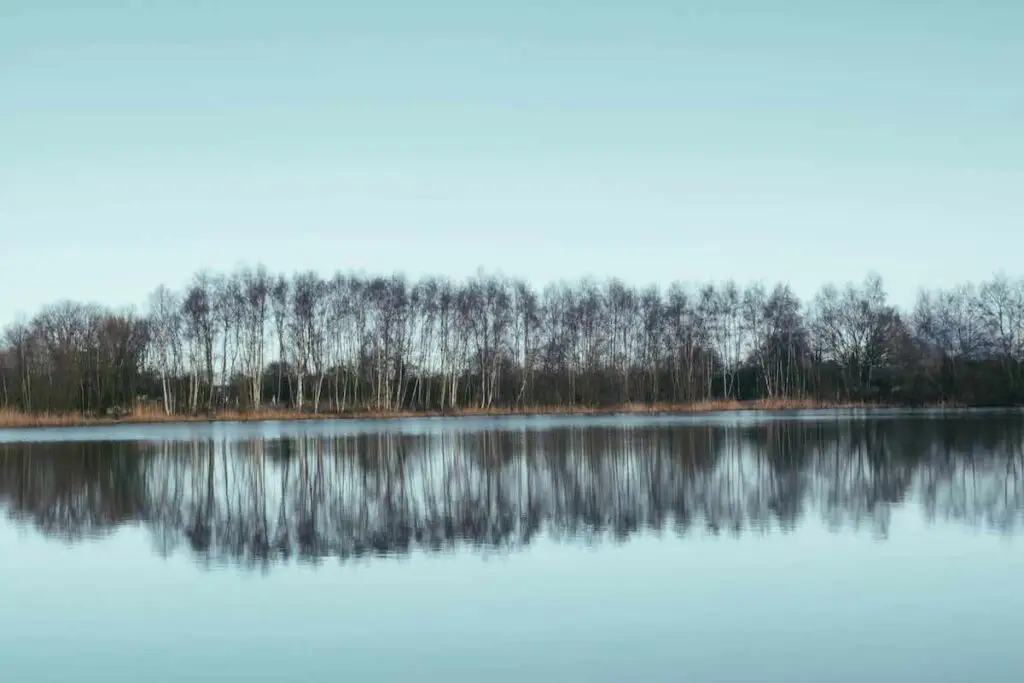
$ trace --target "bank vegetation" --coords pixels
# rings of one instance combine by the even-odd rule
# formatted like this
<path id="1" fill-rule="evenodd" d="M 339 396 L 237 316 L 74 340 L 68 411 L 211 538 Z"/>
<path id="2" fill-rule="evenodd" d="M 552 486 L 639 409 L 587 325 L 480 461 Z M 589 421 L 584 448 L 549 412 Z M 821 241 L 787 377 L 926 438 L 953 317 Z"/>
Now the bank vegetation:
<path id="1" fill-rule="evenodd" d="M 1024 402 L 1024 280 L 998 276 L 986 282 L 921 293 L 911 310 L 890 305 L 881 278 L 871 275 L 858 284 L 826 285 L 808 301 L 801 301 L 787 285 L 715 283 L 636 288 L 615 279 L 552 284 L 540 289 L 516 279 L 482 273 L 468 280 L 339 274 L 326 279 L 310 271 L 286 277 L 256 266 L 228 274 L 198 273 L 180 291 L 158 286 L 142 311 L 109 309 L 93 304 L 61 301 L 5 328 L 0 345 L 0 422 L 8 424 L 66 424 L 98 420 L 142 420 L 288 418 L 333 415 L 369 416 L 675 410 L 853 405 L 1018 405 Z"/>

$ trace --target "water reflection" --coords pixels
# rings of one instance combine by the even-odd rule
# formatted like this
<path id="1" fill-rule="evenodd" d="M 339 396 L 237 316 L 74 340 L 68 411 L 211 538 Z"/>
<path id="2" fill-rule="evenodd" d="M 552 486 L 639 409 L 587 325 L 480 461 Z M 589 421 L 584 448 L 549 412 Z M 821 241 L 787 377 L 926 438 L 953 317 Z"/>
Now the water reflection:
<path id="1" fill-rule="evenodd" d="M 703 425 L 452 431 L 414 434 L 388 431 L 328 437 L 301 436 L 278 439 L 0 444 L 0 503 L 9 515 L 42 533 L 75 541 L 101 535 L 125 524 L 141 524 L 152 533 L 162 554 L 185 548 L 203 562 L 262 566 L 295 557 L 304 561 L 404 554 L 416 549 L 438 552 L 466 545 L 491 551 L 523 547 L 539 534 L 578 540 L 625 539 L 641 529 L 685 535 L 696 530 L 729 535 L 791 529 L 803 520 L 817 516 L 835 530 L 865 527 L 885 538 L 894 506 L 917 505 L 929 521 L 957 522 L 1009 534 L 1019 530 L 1024 502 L 1020 468 L 1024 429 L 1021 418 L 984 416 L 952 420 L 776 421 L 741 426 Z"/>

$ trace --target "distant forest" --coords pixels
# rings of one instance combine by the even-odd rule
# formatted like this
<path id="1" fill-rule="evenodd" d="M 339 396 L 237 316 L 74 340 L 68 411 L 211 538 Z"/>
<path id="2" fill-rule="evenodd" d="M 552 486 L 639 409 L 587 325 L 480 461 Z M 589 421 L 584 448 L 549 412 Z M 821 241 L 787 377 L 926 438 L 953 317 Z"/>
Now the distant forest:
<path id="1" fill-rule="evenodd" d="M 260 267 L 219 275 L 200 272 L 182 292 L 158 287 L 142 313 L 69 302 L 57 303 L 5 329 L 0 346 L 0 408 L 12 411 L 101 415 L 134 411 L 140 402 L 169 414 L 285 409 L 320 413 L 526 409 L 644 404 L 680 405 L 715 400 L 789 399 L 894 404 L 1010 405 L 1024 403 L 1024 280 L 998 276 L 984 283 L 922 293 L 911 311 L 890 306 L 881 278 L 871 275 L 860 284 L 826 285 L 809 301 L 801 302 L 786 284 L 740 286 L 732 281 L 706 285 L 633 288 L 616 279 L 553 284 L 538 291 L 523 281 L 482 273 L 461 283 L 434 276 L 411 282 L 403 276 L 373 277 L 340 274 L 326 280 L 311 271 L 283 278 Z"/>

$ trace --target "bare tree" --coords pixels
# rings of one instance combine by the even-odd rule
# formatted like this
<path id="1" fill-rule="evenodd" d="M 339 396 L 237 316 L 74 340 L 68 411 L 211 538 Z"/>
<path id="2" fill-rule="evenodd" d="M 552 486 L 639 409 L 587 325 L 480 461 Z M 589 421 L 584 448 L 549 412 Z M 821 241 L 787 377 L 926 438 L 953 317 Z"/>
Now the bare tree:
<path id="1" fill-rule="evenodd" d="M 517 407 L 604 406 L 639 401 L 685 403 L 717 399 L 775 399 L 862 400 L 890 403 L 960 402 L 1008 405 L 1024 401 L 1024 282 L 999 275 L 984 284 L 923 293 L 906 314 L 888 302 L 882 279 L 871 274 L 861 284 L 825 285 L 805 308 L 787 285 L 739 287 L 734 283 L 634 287 L 619 280 L 585 279 L 533 289 L 526 282 L 480 272 L 462 283 L 434 277 L 411 282 L 403 276 L 336 275 L 328 281 L 312 271 L 285 279 L 258 267 L 223 276 L 199 272 L 178 294 L 162 286 L 152 293 L 146 315 L 63 301 L 7 328 L 0 340 L 0 406 L 26 411 L 74 411 L 91 414 L 122 411 L 139 396 L 159 397 L 165 414 L 211 411 L 230 404 L 258 411 L 266 398 L 316 412 L 495 409 Z"/>
<path id="2" fill-rule="evenodd" d="M 214 339 L 215 331 L 212 277 L 206 273 L 199 273 L 186 294 L 182 305 L 185 324 L 190 351 L 191 371 L 190 406 L 191 413 L 198 412 L 200 393 L 200 373 L 205 371 L 205 376 L 208 393 L 207 408 L 212 411 L 213 403 L 214 371 Z"/>
<path id="3" fill-rule="evenodd" d="M 151 326 L 154 344 L 153 349 L 155 363 L 161 379 L 161 392 L 165 413 L 169 415 L 175 412 L 177 408 L 173 379 L 178 373 L 180 367 L 181 349 L 180 337 L 182 326 L 180 310 L 176 297 L 165 287 L 161 285 L 153 293 L 150 298 L 150 312 Z"/>
<path id="4" fill-rule="evenodd" d="M 271 284 L 269 295 L 269 300 L 277 343 L 277 373 L 274 403 L 281 402 L 282 386 L 287 360 L 287 325 L 289 314 L 290 289 L 288 281 L 282 276 L 278 276 Z"/>
<path id="5" fill-rule="evenodd" d="M 264 369 L 268 310 L 270 302 L 271 279 L 263 265 L 254 270 L 243 270 L 241 277 L 241 289 L 244 302 L 241 328 L 243 332 L 243 370 L 249 379 L 250 391 L 249 399 L 253 408 L 257 410 L 261 407 L 263 373 Z"/>

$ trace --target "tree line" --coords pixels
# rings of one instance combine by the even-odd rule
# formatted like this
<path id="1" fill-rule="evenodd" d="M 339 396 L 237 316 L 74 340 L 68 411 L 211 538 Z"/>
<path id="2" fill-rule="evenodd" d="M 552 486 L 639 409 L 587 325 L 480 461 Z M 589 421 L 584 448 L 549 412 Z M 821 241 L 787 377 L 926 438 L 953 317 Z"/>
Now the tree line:
<path id="1" fill-rule="evenodd" d="M 317 413 L 482 410 L 604 407 L 635 403 L 680 405 L 713 400 L 865 401 L 899 405 L 935 404 L 1010 405 L 1024 401 L 1024 280 L 999 275 L 983 283 L 922 292 L 911 310 L 890 305 L 881 277 L 870 275 L 860 284 L 826 285 L 808 301 L 801 301 L 787 285 L 720 283 L 635 287 L 616 279 L 554 283 L 539 289 L 520 279 L 481 273 L 467 280 L 338 274 L 328 279 L 309 271 L 286 278 L 260 266 L 225 274 L 200 272 L 180 291 L 158 286 L 142 312 L 63 301 L 5 329 L 0 347 L 0 408 L 28 412 L 103 414 L 132 410 L 142 399 L 169 415 L 283 409 Z"/>

